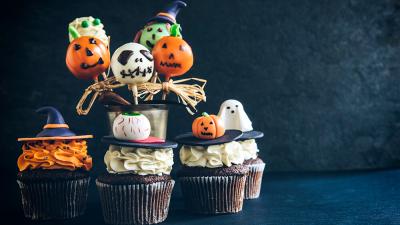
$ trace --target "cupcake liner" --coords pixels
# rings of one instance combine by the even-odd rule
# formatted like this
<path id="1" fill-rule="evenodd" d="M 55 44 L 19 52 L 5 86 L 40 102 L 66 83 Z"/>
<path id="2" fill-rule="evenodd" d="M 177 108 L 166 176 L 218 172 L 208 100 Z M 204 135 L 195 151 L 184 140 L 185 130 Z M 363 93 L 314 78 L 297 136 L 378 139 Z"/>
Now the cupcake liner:
<path id="1" fill-rule="evenodd" d="M 147 184 L 114 184 L 116 185 L 102 183 L 96 180 L 96 182 L 99 193 L 105 222 L 109 224 L 153 224 L 162 222 L 167 218 L 170 200 L 175 181 L 171 180 Z"/>
<path id="2" fill-rule="evenodd" d="M 259 197 L 261 188 L 263 172 L 265 167 L 265 163 L 260 163 L 262 164 L 256 164 L 248 165 L 249 169 L 249 173 L 248 173 L 246 181 L 244 198 L 247 199 L 254 199 Z"/>
<path id="3" fill-rule="evenodd" d="M 246 174 L 242 176 L 217 176 L 195 177 L 181 177 L 180 179 L 181 187 L 185 203 L 187 209 L 195 213 L 206 214 L 213 214 L 236 213 L 242 210 L 244 195 L 244 190 L 246 178 Z"/>
<path id="4" fill-rule="evenodd" d="M 86 178 L 73 180 L 47 181 L 28 181 L 28 182 L 17 180 L 21 191 L 22 201 L 22 205 L 25 217 L 35 220 L 62 219 L 67 219 L 76 217 L 85 213 L 90 177 Z"/>

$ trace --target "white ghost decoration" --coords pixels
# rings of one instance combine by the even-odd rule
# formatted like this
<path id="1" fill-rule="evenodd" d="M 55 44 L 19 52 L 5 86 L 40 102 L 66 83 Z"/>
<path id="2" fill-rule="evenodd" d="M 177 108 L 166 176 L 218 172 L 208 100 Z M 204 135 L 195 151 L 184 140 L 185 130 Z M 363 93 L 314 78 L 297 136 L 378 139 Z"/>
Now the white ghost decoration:
<path id="1" fill-rule="evenodd" d="M 146 139 L 149 137 L 151 130 L 151 126 L 149 120 L 143 114 L 137 113 L 122 113 L 116 117 L 113 123 L 113 133 L 114 137 L 120 140 L 137 141 Z"/>
<path id="2" fill-rule="evenodd" d="M 218 115 L 225 126 L 226 131 L 227 130 L 232 129 L 236 130 L 240 130 L 243 132 L 245 132 L 253 130 L 252 123 L 244 110 L 243 106 L 239 101 L 231 99 L 225 101 L 221 104 L 220 109 Z"/>
<path id="3" fill-rule="evenodd" d="M 122 83 L 135 85 L 149 81 L 152 76 L 154 68 L 154 62 L 153 57 L 149 50 L 141 44 L 135 43 L 128 43 L 123 45 L 116 50 L 112 56 L 111 61 L 111 68 L 115 76 L 116 80 Z"/>

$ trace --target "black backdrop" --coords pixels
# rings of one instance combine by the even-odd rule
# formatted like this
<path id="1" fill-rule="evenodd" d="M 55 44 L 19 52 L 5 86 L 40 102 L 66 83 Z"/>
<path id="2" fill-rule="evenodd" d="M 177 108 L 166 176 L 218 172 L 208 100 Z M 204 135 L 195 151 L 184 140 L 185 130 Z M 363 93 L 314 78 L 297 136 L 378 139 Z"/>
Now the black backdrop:
<path id="1" fill-rule="evenodd" d="M 400 3 L 396 1 L 315 1 L 311 0 L 291 1 L 268 0 L 234 1 L 188 1 L 188 7 L 182 10 L 177 21 L 182 25 L 184 38 L 191 44 L 195 55 L 195 65 L 185 77 L 192 76 L 207 79 L 207 103 L 200 103 L 199 112 L 217 113 L 221 102 L 230 97 L 241 101 L 253 122 L 254 128 L 265 132 L 265 138 L 259 141 L 260 155 L 267 163 L 268 170 L 335 170 L 391 167 L 400 165 L 400 72 L 398 61 L 400 57 Z M 44 124 L 45 118 L 34 113 L 35 109 L 46 104 L 58 107 L 73 130 L 82 134 L 93 133 L 96 138 L 90 141 L 90 152 L 94 158 L 94 174 L 104 171 L 103 156 L 107 147 L 98 140 L 108 132 L 105 110 L 98 103 L 88 116 L 77 116 L 75 106 L 83 91 L 91 83 L 75 79 L 65 67 L 65 54 L 68 43 L 67 24 L 76 17 L 91 15 L 102 19 L 108 34 L 112 36 L 111 47 L 112 51 L 121 45 L 132 40 L 137 30 L 165 5 L 165 1 L 77 1 L 66 1 L 37 1 L 15 2 L 8 8 L 3 8 L 1 43 L 3 65 L 0 92 L 3 103 L 1 142 L 4 161 L 0 165 L 3 172 L 14 179 L 17 157 L 20 153 L 20 145 L 15 138 L 34 135 Z M 193 119 L 183 109 L 173 108 L 170 112 L 168 136 L 173 137 L 177 134 L 189 130 Z"/>

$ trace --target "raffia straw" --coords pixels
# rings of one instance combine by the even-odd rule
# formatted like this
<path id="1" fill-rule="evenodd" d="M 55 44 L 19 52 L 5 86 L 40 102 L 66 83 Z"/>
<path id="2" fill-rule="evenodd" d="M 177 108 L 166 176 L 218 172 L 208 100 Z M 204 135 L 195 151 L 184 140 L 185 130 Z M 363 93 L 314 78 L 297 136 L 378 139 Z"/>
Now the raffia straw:
<path id="1" fill-rule="evenodd" d="M 155 95 L 161 91 L 165 93 L 173 92 L 177 95 L 178 101 L 187 106 L 187 111 L 192 115 L 195 113 L 191 110 L 197 111 L 195 107 L 198 103 L 202 101 L 206 102 L 206 97 L 205 93 L 204 88 L 207 82 L 207 81 L 203 79 L 193 78 L 188 78 L 175 81 L 171 79 L 167 82 L 157 83 L 149 83 L 151 82 L 143 83 L 138 85 L 138 94 L 139 98 L 146 97 L 149 95 Z M 201 84 L 183 84 L 189 81 L 195 81 L 203 83 Z"/>
<path id="2" fill-rule="evenodd" d="M 125 86 L 125 84 L 118 83 L 115 78 L 116 77 L 111 77 L 101 81 L 97 82 L 91 85 L 87 88 L 85 89 L 84 93 L 78 103 L 76 107 L 76 108 L 78 115 L 86 115 L 88 114 L 98 95 L 105 91 L 110 91 L 113 89 Z M 94 93 L 90 100 L 86 109 L 83 109 L 83 105 L 88 97 L 93 91 Z"/>

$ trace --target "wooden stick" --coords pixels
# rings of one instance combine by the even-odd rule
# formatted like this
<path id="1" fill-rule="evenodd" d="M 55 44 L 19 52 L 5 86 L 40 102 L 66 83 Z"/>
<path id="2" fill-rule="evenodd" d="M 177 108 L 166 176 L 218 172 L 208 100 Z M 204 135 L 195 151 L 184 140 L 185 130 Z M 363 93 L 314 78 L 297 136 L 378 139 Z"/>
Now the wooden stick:
<path id="1" fill-rule="evenodd" d="M 135 84 L 129 84 L 128 87 L 132 92 L 134 100 L 134 105 L 138 105 L 138 92 L 137 85 Z"/>
<path id="2" fill-rule="evenodd" d="M 151 78 L 150 82 L 152 83 L 156 83 L 158 76 L 158 74 L 155 69 L 154 69 L 152 78 Z M 155 95 L 151 94 L 145 99 L 147 100 L 151 100 L 149 101 L 153 100 L 153 96 Z"/>

